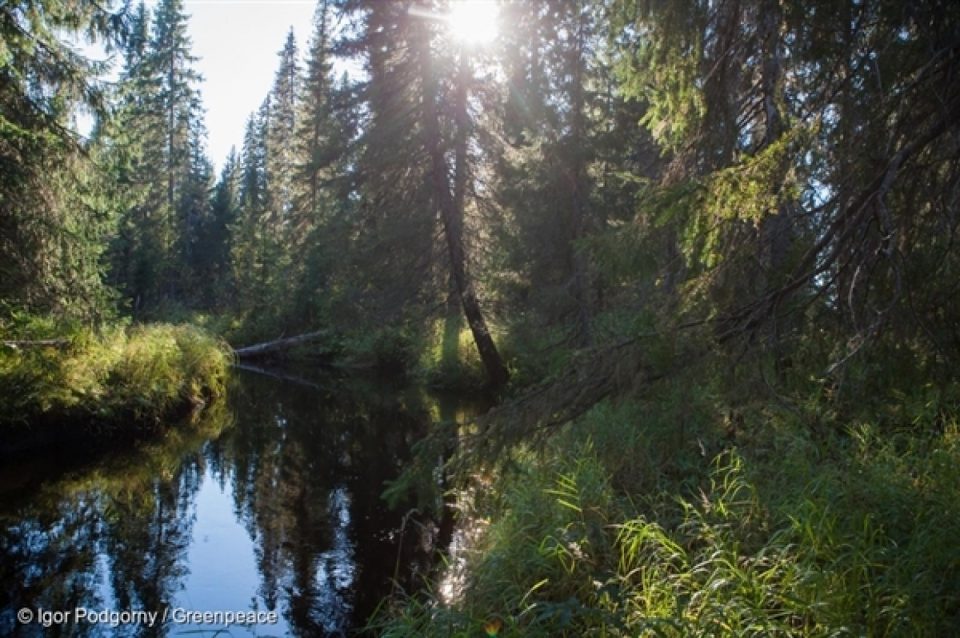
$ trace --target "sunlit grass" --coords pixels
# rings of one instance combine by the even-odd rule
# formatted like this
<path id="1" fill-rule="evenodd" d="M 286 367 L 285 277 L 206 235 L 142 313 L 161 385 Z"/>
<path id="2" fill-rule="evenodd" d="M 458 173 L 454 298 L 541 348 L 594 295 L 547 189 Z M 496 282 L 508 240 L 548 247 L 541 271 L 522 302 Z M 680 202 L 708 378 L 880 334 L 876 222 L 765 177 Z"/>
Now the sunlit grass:
<path id="1" fill-rule="evenodd" d="M 67 339 L 64 347 L 3 347 L 0 351 L 0 423 L 28 425 L 39 420 L 51 421 L 59 419 L 89 421 L 129 418 L 133 420 L 155 420 L 187 405 L 198 405 L 222 393 L 229 365 L 227 349 L 219 342 L 197 329 L 189 326 L 158 325 L 108 328 L 97 334 L 83 328 L 44 326 L 32 322 L 18 330 L 16 336 L 21 339 L 44 338 L 54 335 Z"/>
<path id="2" fill-rule="evenodd" d="M 461 315 L 457 314 L 436 321 L 427 335 L 427 343 L 419 362 L 419 367 L 423 372 L 429 385 L 440 388 L 461 389 L 474 389 L 482 387 L 486 377 L 485 372 L 470 330 Z"/>
<path id="3" fill-rule="evenodd" d="M 768 410 L 748 414 L 750 435 L 730 438 L 722 411 L 713 407 L 709 392 L 678 393 L 665 384 L 648 401 L 601 405 L 553 438 L 543 452 L 514 450 L 510 470 L 479 493 L 472 516 L 491 521 L 468 557 L 468 577 L 458 599 L 449 605 L 436 595 L 399 599 L 391 617 L 382 616 L 374 623 L 377 634 L 391 636 L 480 636 L 490 618 L 503 619 L 497 636 L 949 636 L 960 619 L 960 455 L 960 431 L 954 418 L 943 428 L 924 421 L 893 432 L 869 425 L 833 423 L 833 435 L 820 440 L 810 435 L 809 414 Z"/>

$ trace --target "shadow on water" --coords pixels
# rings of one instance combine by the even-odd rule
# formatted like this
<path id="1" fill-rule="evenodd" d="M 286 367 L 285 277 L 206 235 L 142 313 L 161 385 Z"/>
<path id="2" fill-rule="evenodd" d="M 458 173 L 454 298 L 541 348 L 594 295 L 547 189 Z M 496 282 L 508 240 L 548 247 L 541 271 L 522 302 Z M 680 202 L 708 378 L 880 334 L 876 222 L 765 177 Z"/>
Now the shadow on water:
<path id="1" fill-rule="evenodd" d="M 437 398 L 414 388 L 286 374 L 284 379 L 241 370 L 232 382 L 228 399 L 201 414 L 197 423 L 172 429 L 161 439 L 143 443 L 134 450 L 55 450 L 30 458 L 6 460 L 0 474 L 0 636 L 140 636 L 215 635 L 225 619 L 184 618 L 180 611 L 260 612 L 259 624 L 230 626 L 228 635 L 343 636 L 362 624 L 393 587 L 394 579 L 409 592 L 428 574 L 447 525 L 427 519 L 410 501 L 390 510 L 381 497 L 386 483 L 398 475 L 410 458 L 412 445 L 423 436 L 432 421 L 461 418 L 477 409 L 451 397 Z M 93 612 L 158 612 L 156 619 L 101 616 L 96 623 L 77 619 L 77 609 Z M 33 621 L 25 625 L 16 618 L 20 609 L 31 610 Z"/>

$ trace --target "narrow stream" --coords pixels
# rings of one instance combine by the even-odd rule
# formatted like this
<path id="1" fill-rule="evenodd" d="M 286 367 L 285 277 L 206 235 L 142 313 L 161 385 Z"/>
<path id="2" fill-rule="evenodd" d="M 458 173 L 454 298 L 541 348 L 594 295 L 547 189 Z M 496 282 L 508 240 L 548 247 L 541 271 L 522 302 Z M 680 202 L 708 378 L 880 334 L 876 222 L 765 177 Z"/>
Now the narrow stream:
<path id="1" fill-rule="evenodd" d="M 451 398 L 441 400 L 416 389 L 322 379 L 279 379 L 241 370 L 232 383 L 228 400 L 204 412 L 193 426 L 176 428 L 160 439 L 119 451 L 47 450 L 4 463 L 0 470 L 0 636 L 287 636 L 341 636 L 361 627 L 396 583 L 409 590 L 422 581 L 443 538 L 439 524 L 418 513 L 416 499 L 391 510 L 381 497 L 387 481 L 396 477 L 410 458 L 412 447 L 432 421 L 461 419 L 471 408 Z"/>

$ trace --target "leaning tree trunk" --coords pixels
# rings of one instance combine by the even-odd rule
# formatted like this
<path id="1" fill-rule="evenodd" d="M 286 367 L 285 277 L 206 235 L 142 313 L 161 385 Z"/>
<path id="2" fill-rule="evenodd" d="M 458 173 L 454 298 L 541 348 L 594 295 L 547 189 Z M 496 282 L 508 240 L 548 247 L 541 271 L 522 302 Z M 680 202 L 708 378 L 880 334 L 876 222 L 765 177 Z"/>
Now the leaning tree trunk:
<path id="1" fill-rule="evenodd" d="M 431 175 L 434 204 L 439 210 L 450 260 L 451 275 L 478 351 L 486 371 L 489 385 L 494 388 L 503 387 L 508 380 L 509 375 L 490 333 L 478 300 L 474 285 L 467 268 L 463 237 L 463 206 L 466 181 L 466 163 L 467 125 L 466 100 L 467 60 L 462 57 L 457 90 L 462 96 L 457 105 L 456 121 L 458 133 L 455 152 L 458 164 L 456 168 L 458 196 L 456 200 L 451 193 L 446 162 L 444 155 L 436 103 L 437 85 L 427 58 L 424 63 L 424 98 L 423 107 L 425 143 L 431 159 Z"/>

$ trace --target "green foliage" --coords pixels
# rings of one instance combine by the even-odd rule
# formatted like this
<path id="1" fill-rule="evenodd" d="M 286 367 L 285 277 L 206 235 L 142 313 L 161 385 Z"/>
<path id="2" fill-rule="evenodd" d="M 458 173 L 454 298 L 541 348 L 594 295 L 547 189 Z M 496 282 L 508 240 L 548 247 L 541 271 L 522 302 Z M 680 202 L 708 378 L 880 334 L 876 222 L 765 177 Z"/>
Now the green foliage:
<path id="1" fill-rule="evenodd" d="M 650 3 L 625 0 L 612 3 L 611 17 L 616 30 L 623 39 L 620 43 L 622 53 L 617 60 L 616 70 L 623 90 L 628 96 L 649 104 L 642 123 L 651 130 L 656 140 L 665 151 L 682 151 L 687 142 L 701 130 L 708 111 L 703 85 L 697 78 L 709 54 L 705 54 L 704 38 L 700 30 L 706 21 L 704 7 L 695 3 Z"/>
<path id="2" fill-rule="evenodd" d="M 95 143 L 108 170 L 104 171 L 111 199 L 119 206 L 119 231 L 111 242 L 112 283 L 118 287 L 140 316 L 171 300 L 197 302 L 206 282 L 200 278 L 211 273 L 205 250 L 223 252 L 222 247 L 212 246 L 211 227 L 219 221 L 223 233 L 222 205 L 219 220 L 212 219 L 209 191 L 212 185 L 212 168 L 204 150 L 205 134 L 198 84 L 201 79 L 195 68 L 182 0 L 162 0 L 149 13 L 143 4 L 131 18 L 130 33 L 124 48 L 124 67 L 114 96 L 115 116 L 96 131 Z"/>
<path id="3" fill-rule="evenodd" d="M 4 339 L 28 340 L 56 338 L 65 341 L 62 346 L 37 346 L 31 345 L 3 346 L 0 352 L 0 385 L 3 389 L 0 405 L 0 421 L 3 425 L 78 421 L 82 424 L 132 419 L 139 422 L 156 420 L 188 405 L 199 405 L 223 392 L 230 359 L 224 346 L 196 328 L 161 324 L 146 326 L 112 326 L 95 333 L 78 325 L 64 325 L 51 320 L 30 318 L 4 328 Z"/>
<path id="4" fill-rule="evenodd" d="M 70 125 L 74 109 L 84 108 L 101 118 L 104 114 L 104 94 L 98 75 L 102 68 L 76 52 L 66 41 L 69 35 L 102 41 L 108 48 L 119 33 L 120 15 L 111 13 L 101 2 L 29 1 L 0 5 L 0 292 L 1 312 L 16 310 L 53 313 L 62 318 L 100 319 L 109 313 L 109 294 L 101 284 L 103 243 L 112 226 L 110 207 L 101 197 L 101 176 L 83 154 L 83 146 Z"/>
<path id="5" fill-rule="evenodd" d="M 473 344 L 472 335 L 459 313 L 459 309 L 455 309 L 455 315 L 435 321 L 432 328 L 427 335 L 428 341 L 420 358 L 419 368 L 429 385 L 436 388 L 467 390 L 475 389 L 483 386 L 485 373 L 481 360 Z"/>
<path id="6" fill-rule="evenodd" d="M 461 524 L 483 530 L 466 553 L 468 575 L 460 591 L 398 600 L 391 619 L 374 625 L 385 635 L 478 635 L 491 618 L 503 620 L 502 636 L 678 636 L 741 635 L 821 636 L 854 635 L 947 635 L 960 615 L 955 601 L 960 588 L 960 553 L 954 540 L 960 529 L 960 516 L 953 504 L 960 495 L 960 428 L 953 417 L 944 428 L 930 428 L 930 422 L 893 429 L 862 425 L 820 440 L 811 437 L 811 424 L 823 417 L 813 412 L 754 411 L 731 423 L 706 390 L 666 383 L 644 402 L 604 403 L 554 437 L 541 454 L 517 449 L 512 456 L 515 467 L 476 494 Z"/>
<path id="7" fill-rule="evenodd" d="M 718 220 L 735 218 L 758 223 L 766 216 L 776 211 L 783 203 L 795 200 L 799 195 L 795 185 L 785 184 L 785 169 L 790 163 L 792 149 L 796 147 L 796 140 L 800 138 L 799 130 L 793 130 L 790 135 L 785 135 L 756 154 L 746 158 L 740 163 L 716 172 L 711 175 L 705 198 L 705 213 Z"/>
<path id="8" fill-rule="evenodd" d="M 960 261 L 957 248 L 959 85 L 956 81 L 960 5 L 942 2 L 712 2 L 624 0 L 503 3 L 502 36 L 486 50 L 450 45 L 442 21 L 421 19 L 448 4 L 426 0 L 417 12 L 380 0 L 323 0 L 318 6 L 304 74 L 291 32 L 282 50 L 273 87 L 248 124 L 241 151 L 226 164 L 214 194 L 183 0 L 164 0 L 131 16 L 117 93 L 104 94 L 96 68 L 65 45 L 65 35 L 116 36 L 121 18 L 94 1 L 0 3 L 0 329 L 10 339 L 66 338 L 66 344 L 0 350 L 0 421 L 7 424 L 60 419 L 150 419 L 219 391 L 228 359 L 219 344 L 193 329 L 174 326 L 89 328 L 111 314 L 111 279 L 139 318 L 184 318 L 244 344 L 328 327 L 348 364 L 423 375 L 435 386 L 479 385 L 483 367 L 451 295 L 472 304 L 473 340 L 490 337 L 485 324 L 504 328 L 484 354 L 508 352 L 516 389 L 538 386 L 513 412 L 516 447 L 490 465 L 515 468 L 475 491 L 479 536 L 463 593 L 454 603 L 409 598 L 381 628 L 389 635 L 471 635 L 496 618 L 506 635 L 930 635 L 947 633 L 958 622 L 956 424 Z M 426 442 L 414 478 L 432 480 L 450 440 Z M 78 106 L 102 116 L 86 149 L 69 129 Z M 337 55 L 363 60 L 365 81 L 332 78 Z M 559 429 L 536 450 L 523 434 Z M 112 100 L 116 117 L 103 119 L 104 100 Z"/>
<path id="9" fill-rule="evenodd" d="M 363 333 L 353 333 L 346 336 L 343 341 L 343 347 L 351 364 L 363 367 L 371 367 L 386 372 L 398 373 L 402 375 L 415 370 L 417 359 L 417 354 L 420 350 L 420 337 L 406 325 L 382 326 Z"/>
<path id="10" fill-rule="evenodd" d="M 376 367 L 382 370 L 391 371 L 404 371 L 410 368 L 416 357 L 416 348 L 413 336 L 408 329 L 385 327 L 375 331 L 367 338 L 362 340 L 361 352 L 365 350 L 371 355 Z"/>
<path id="11" fill-rule="evenodd" d="M 570 348 L 564 346 L 566 338 L 564 326 L 543 326 L 527 317 L 509 323 L 503 339 L 503 348 L 505 355 L 512 364 L 511 377 L 516 387 L 525 387 L 552 377 L 566 369 L 573 354 Z"/>

